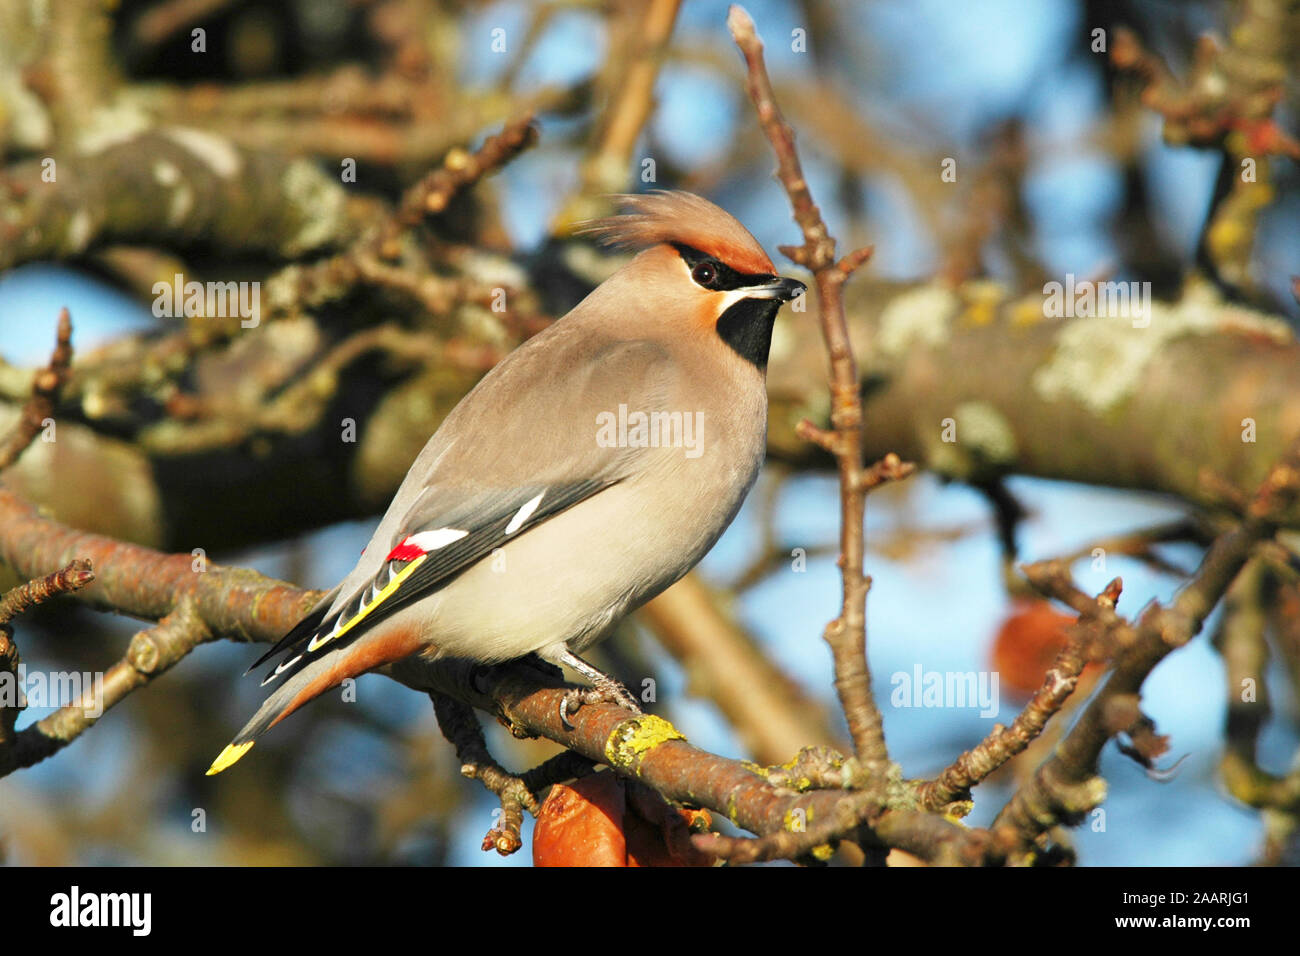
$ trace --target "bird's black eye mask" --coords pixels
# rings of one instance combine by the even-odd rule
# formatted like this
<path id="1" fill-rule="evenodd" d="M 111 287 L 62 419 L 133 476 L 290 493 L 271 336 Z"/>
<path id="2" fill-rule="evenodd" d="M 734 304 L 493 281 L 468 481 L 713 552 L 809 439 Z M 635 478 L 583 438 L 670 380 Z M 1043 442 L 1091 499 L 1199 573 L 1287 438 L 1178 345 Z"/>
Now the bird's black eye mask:
<path id="1" fill-rule="evenodd" d="M 690 270 L 693 281 L 703 288 L 713 291 L 729 291 L 768 284 L 778 279 L 777 275 L 761 273 L 757 274 L 739 272 L 714 257 L 683 243 L 672 243 L 673 248 L 678 252 Z"/>
<path id="2" fill-rule="evenodd" d="M 730 348 L 761 371 L 766 369 L 774 320 L 785 298 L 755 298 L 744 298 L 729 307 L 717 320 L 717 333 Z M 700 287 L 715 291 L 726 291 L 771 285 L 781 278 L 772 274 L 742 274 L 713 257 L 685 244 L 673 243 L 691 271 L 691 277 Z"/>

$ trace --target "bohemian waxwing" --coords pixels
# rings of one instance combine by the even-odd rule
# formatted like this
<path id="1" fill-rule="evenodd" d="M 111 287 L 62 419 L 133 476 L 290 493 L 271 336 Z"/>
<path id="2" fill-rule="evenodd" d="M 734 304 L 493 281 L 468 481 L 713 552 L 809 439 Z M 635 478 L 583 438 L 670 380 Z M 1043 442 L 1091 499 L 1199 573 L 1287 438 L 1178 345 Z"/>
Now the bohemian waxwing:
<path id="1" fill-rule="evenodd" d="M 459 657 L 492 664 L 535 653 L 548 662 L 568 665 L 595 685 L 596 692 L 567 698 L 560 712 L 600 698 L 637 707 L 621 685 L 575 656 L 608 633 L 621 618 L 678 580 L 700 560 L 732 521 L 757 476 L 764 455 L 767 411 L 765 371 L 774 319 L 782 303 L 803 292 L 803 283 L 780 276 L 760 245 L 737 220 L 707 200 L 681 191 L 619 198 L 631 212 L 594 223 L 586 230 L 615 246 L 642 250 L 566 315 L 510 353 L 452 410 L 418 456 L 352 572 L 257 663 L 283 656 L 263 683 L 279 685 L 207 771 L 215 774 L 237 761 L 263 732 L 341 681 L 414 654 Z"/>

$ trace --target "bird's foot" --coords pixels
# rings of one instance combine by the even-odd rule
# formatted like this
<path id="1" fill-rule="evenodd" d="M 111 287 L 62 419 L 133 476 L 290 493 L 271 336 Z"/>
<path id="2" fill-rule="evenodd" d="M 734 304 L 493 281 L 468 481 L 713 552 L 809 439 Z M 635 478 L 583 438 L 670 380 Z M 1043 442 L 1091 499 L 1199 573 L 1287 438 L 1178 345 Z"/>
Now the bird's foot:
<path id="1" fill-rule="evenodd" d="M 595 682 L 595 687 L 588 689 L 573 688 L 566 693 L 559 704 L 559 714 L 562 725 L 567 729 L 574 729 L 568 717 L 585 704 L 613 703 L 637 715 L 642 713 L 637 700 L 621 683 L 614 679 L 602 674 Z"/>
<path id="2" fill-rule="evenodd" d="M 559 715 L 562 725 L 567 729 L 573 729 L 568 717 L 585 704 L 614 703 L 638 715 L 642 713 L 636 699 L 620 682 L 584 661 L 566 649 L 553 657 L 554 663 L 567 665 L 587 679 L 594 686 L 589 689 L 572 689 L 564 695 L 559 706 Z"/>

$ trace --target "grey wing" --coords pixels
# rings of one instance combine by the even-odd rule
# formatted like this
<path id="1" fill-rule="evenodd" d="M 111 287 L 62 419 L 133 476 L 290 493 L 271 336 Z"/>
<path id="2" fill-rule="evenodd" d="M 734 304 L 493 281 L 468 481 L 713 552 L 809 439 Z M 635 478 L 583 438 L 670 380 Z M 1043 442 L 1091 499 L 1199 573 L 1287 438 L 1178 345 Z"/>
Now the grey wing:
<path id="1" fill-rule="evenodd" d="M 322 655 L 350 643 L 384 618 L 443 586 L 506 543 L 567 509 L 640 472 L 653 449 L 620 447 L 599 441 L 599 414 L 616 414 L 620 404 L 642 409 L 660 408 L 675 391 L 676 369 L 664 347 L 648 342 L 595 342 L 570 335 L 567 341 L 552 342 L 543 356 L 531 340 L 493 371 L 454 410 L 422 451 L 355 569 L 330 596 L 329 607 L 319 607 L 261 660 L 283 651 L 294 666 L 283 666 L 267 678 L 295 672 Z M 569 368 L 569 375 L 557 377 L 537 367 L 544 361 L 546 369 Z"/>

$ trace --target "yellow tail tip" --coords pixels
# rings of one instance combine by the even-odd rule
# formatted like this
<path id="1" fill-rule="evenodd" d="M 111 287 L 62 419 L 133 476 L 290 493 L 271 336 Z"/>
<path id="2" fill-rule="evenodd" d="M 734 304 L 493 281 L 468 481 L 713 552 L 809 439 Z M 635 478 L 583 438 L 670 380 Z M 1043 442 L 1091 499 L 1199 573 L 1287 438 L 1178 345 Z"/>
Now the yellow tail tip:
<path id="1" fill-rule="evenodd" d="M 248 741 L 243 743 L 227 745 L 205 773 L 209 776 L 217 774 L 228 768 L 242 758 L 246 752 L 254 746 L 254 741 Z"/>

